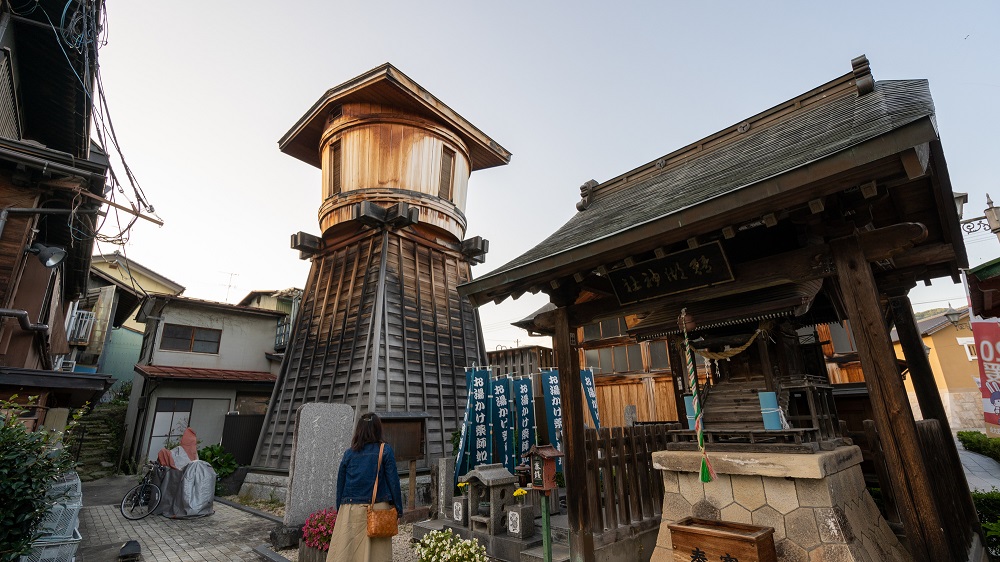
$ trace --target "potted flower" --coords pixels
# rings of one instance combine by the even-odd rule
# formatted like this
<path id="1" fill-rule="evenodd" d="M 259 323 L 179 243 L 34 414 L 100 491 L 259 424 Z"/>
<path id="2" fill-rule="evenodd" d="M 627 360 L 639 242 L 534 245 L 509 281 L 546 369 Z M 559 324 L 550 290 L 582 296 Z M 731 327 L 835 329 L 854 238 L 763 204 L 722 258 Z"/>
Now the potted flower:
<path id="1" fill-rule="evenodd" d="M 303 537 L 300 541 L 298 558 L 299 562 L 325 562 L 330 543 L 331 536 L 336 522 L 337 512 L 335 508 L 331 507 L 326 509 L 317 511 L 309 515 L 303 527 Z"/>
<path id="2" fill-rule="evenodd" d="M 485 547 L 475 540 L 464 540 L 452 533 L 451 528 L 440 531 L 430 531 L 414 546 L 419 562 L 427 562 L 443 560 L 466 562 L 489 562 Z"/>
<path id="3" fill-rule="evenodd" d="M 523 488 L 519 488 L 511 494 L 516 498 L 517 504 L 508 505 L 506 509 L 507 528 L 508 534 L 522 539 L 530 537 L 534 534 L 534 510 L 532 504 L 524 504 L 524 499 L 527 494 L 527 490 Z"/>

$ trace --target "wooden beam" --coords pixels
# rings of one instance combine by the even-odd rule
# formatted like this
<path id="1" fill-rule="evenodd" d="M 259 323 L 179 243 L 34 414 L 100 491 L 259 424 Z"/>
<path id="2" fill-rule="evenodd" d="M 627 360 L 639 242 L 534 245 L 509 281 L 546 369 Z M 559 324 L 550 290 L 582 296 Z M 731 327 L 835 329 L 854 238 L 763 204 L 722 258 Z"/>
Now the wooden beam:
<path id="1" fill-rule="evenodd" d="M 889 296 L 889 305 L 902 349 L 909 369 L 911 381 L 924 419 L 934 419 L 939 422 L 942 433 L 948 437 L 944 442 L 944 450 L 940 451 L 947 459 L 947 466 L 950 472 L 948 479 L 958 483 L 961 497 L 955 498 L 965 517 L 959 523 L 950 517 L 948 522 L 953 525 L 958 524 L 972 524 L 978 534 L 982 533 L 955 441 L 951 436 L 951 429 L 934 376 L 913 311 L 911 303 L 906 295 Z M 928 454 L 936 454 L 936 451 L 927 451 Z"/>
<path id="2" fill-rule="evenodd" d="M 900 153 L 902 163 L 907 175 L 908 179 L 913 180 L 921 177 L 927 174 L 930 155 L 929 143 L 924 143 Z"/>
<path id="3" fill-rule="evenodd" d="M 888 474 L 898 493 L 896 499 L 907 536 L 910 553 L 916 562 L 929 562 L 950 559 L 950 551 L 944 531 L 944 523 L 934 499 L 933 483 L 924 462 L 916 427 L 905 389 L 896 367 L 895 357 L 884 321 L 872 272 L 858 237 L 850 236 L 830 242 L 845 306 L 858 347 L 876 424 L 883 446 Z"/>
<path id="4" fill-rule="evenodd" d="M 556 308 L 556 332 L 553 339 L 556 363 L 559 373 L 563 426 L 564 465 L 567 496 L 567 505 L 570 536 L 570 558 L 572 562 L 594 562 L 595 558 L 591 511 L 599 506 L 589 506 L 588 494 L 586 450 L 582 384 L 580 374 L 580 365 L 575 326 L 570 325 L 566 307 Z"/>

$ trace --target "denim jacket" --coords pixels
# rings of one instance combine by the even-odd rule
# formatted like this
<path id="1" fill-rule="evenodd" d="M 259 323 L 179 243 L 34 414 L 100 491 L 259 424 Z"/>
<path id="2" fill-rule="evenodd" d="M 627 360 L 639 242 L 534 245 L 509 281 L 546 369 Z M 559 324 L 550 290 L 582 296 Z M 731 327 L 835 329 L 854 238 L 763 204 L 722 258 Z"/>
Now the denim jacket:
<path id="1" fill-rule="evenodd" d="M 344 454 L 339 467 L 336 499 L 337 509 L 343 504 L 367 504 L 371 501 L 380 447 L 380 443 L 368 443 L 359 452 L 349 448 Z M 395 505 L 398 515 L 402 517 L 402 500 L 399 477 L 393 451 L 390 445 L 386 444 L 384 449 L 375 502 L 387 502 Z"/>

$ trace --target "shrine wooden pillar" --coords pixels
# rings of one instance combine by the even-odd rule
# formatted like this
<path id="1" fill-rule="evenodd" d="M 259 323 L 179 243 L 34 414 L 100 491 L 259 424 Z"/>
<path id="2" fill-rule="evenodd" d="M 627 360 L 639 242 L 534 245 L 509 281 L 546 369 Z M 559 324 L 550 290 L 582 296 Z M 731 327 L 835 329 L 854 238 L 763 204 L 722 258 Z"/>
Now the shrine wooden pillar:
<path id="1" fill-rule="evenodd" d="M 568 514 L 570 555 L 572 562 L 594 562 L 595 556 L 591 512 L 596 506 L 589 505 L 588 496 L 583 393 L 580 372 L 579 353 L 575 327 L 571 326 L 566 307 L 559 307 L 555 312 L 555 332 L 554 337 L 555 357 L 559 375 L 563 425 L 564 466 Z"/>
<path id="2" fill-rule="evenodd" d="M 871 268 L 857 235 L 833 240 L 830 245 L 845 306 L 856 341 L 876 424 L 882 444 L 888 474 L 896 491 L 897 505 L 906 534 L 911 555 L 916 562 L 934 562 L 951 559 L 951 555 L 942 518 L 934 498 L 933 483 L 924 461 L 916 426 L 903 383 L 896 366 L 895 356 L 885 324 Z"/>
<path id="3" fill-rule="evenodd" d="M 959 489 L 967 491 L 958 500 L 966 520 L 972 524 L 976 533 L 982 534 L 978 518 L 958 451 L 934 376 L 908 296 L 899 294 L 889 296 L 889 305 L 894 321 L 902 350 L 907 363 L 912 384 L 924 419 L 934 419 L 938 421 L 944 438 L 942 453 L 946 456 L 951 471 L 950 478 L 959 483 Z"/>
<path id="4" fill-rule="evenodd" d="M 680 342 L 682 341 L 679 336 L 670 336 L 667 342 L 668 359 L 672 376 L 674 394 L 678 421 L 684 429 L 694 429 L 688 425 L 686 410 L 686 405 L 683 397 L 688 388 L 686 368 L 686 364 L 680 353 Z"/>

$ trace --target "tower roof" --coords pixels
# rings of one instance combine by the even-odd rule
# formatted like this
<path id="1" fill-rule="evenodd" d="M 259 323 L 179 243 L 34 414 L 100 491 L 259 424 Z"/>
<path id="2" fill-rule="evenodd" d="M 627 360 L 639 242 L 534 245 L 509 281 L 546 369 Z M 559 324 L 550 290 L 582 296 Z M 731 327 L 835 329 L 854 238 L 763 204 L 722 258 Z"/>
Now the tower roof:
<path id="1" fill-rule="evenodd" d="M 460 115 L 389 63 L 386 63 L 330 89 L 318 100 L 278 142 L 280 150 L 316 167 L 321 167 L 319 149 L 328 111 L 334 106 L 346 103 L 375 103 L 389 105 L 440 124 L 457 134 L 466 144 L 470 152 L 472 171 L 507 164 L 512 154 L 498 144 Z"/>

